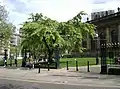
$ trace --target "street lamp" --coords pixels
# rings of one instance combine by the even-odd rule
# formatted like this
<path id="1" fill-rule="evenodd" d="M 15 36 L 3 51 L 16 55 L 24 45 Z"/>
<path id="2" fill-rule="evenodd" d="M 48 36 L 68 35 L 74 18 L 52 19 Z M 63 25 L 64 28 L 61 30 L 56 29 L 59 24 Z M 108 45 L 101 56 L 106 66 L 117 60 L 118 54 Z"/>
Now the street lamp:
<path id="1" fill-rule="evenodd" d="M 106 38 L 104 33 L 102 32 L 100 35 L 100 46 L 101 52 L 100 50 L 101 54 L 101 72 L 99 73 L 103 74 L 107 74 L 107 62 L 106 64 L 107 51 Z"/>
<path id="2" fill-rule="evenodd" d="M 98 50 L 98 38 L 99 36 L 96 32 L 95 36 L 95 40 L 96 42 L 95 41 L 96 49 L 96 65 L 100 64 L 99 63 L 99 59 Z"/>
<path id="3" fill-rule="evenodd" d="M 98 37 L 100 37 L 99 42 L 100 40 L 100 47 L 101 61 L 101 69 L 100 73 L 102 74 L 106 74 L 107 72 L 107 65 L 106 61 L 107 53 L 107 48 L 105 35 L 102 31 L 98 36 L 97 32 L 94 37 L 96 38 L 96 64 L 99 64 L 98 51 Z"/>

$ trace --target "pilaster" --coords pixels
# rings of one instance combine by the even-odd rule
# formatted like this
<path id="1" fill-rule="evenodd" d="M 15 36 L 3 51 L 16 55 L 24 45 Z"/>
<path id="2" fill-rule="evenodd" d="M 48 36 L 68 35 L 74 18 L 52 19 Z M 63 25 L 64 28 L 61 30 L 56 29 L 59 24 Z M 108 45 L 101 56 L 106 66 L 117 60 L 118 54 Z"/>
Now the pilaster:
<path id="1" fill-rule="evenodd" d="M 118 41 L 120 44 L 120 23 L 118 26 Z"/>
<path id="2" fill-rule="evenodd" d="M 107 43 L 110 42 L 110 35 L 109 28 L 106 28 L 106 37 Z"/>

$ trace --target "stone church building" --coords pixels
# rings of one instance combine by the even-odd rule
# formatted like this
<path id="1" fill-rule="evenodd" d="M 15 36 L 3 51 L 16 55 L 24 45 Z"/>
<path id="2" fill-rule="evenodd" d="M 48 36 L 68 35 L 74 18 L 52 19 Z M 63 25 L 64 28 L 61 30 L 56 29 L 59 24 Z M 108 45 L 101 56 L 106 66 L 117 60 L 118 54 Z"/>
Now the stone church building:
<path id="1" fill-rule="evenodd" d="M 98 37 L 93 39 L 90 39 L 89 35 L 86 41 L 86 46 L 88 50 L 89 48 L 89 50 L 87 55 L 91 56 L 95 56 L 96 55 L 96 51 L 100 49 L 99 40 L 100 40 L 99 36 L 102 32 L 103 33 L 108 44 L 109 43 L 115 42 L 117 43 L 119 42 L 120 44 L 120 8 L 118 8 L 118 12 L 114 13 L 114 11 L 112 10 L 101 12 L 92 13 L 92 18 L 91 16 L 92 20 L 91 21 L 87 21 L 87 23 L 91 23 L 95 25 L 96 27 L 97 25 L 96 30 L 97 35 L 98 33 Z"/>

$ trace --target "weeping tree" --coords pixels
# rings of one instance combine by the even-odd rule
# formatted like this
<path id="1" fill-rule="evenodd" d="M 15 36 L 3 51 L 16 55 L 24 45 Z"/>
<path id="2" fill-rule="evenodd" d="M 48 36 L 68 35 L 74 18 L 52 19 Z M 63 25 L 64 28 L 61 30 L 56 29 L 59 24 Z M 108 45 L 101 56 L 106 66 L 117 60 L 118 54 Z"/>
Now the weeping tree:
<path id="1" fill-rule="evenodd" d="M 52 62 L 52 57 L 56 48 L 57 47 L 61 48 L 63 51 L 67 50 L 72 51 L 76 49 L 79 49 L 80 53 L 81 52 L 83 48 L 81 44 L 83 39 L 85 39 L 87 34 L 93 36 L 95 32 L 94 31 L 95 27 L 94 25 L 82 22 L 81 23 L 82 15 L 84 15 L 86 14 L 82 11 L 72 19 L 67 21 L 68 22 L 60 22 L 60 23 L 47 17 L 37 13 L 35 14 L 31 14 L 29 20 L 24 23 L 22 28 L 21 29 L 23 33 L 24 37 L 21 45 L 23 46 L 21 47 L 25 47 L 32 50 L 33 52 L 33 49 L 39 49 L 39 51 L 44 52 L 48 54 L 48 60 L 51 64 Z"/>
<path id="2" fill-rule="evenodd" d="M 29 18 L 30 20 L 25 23 L 24 24 L 22 28 L 23 34 L 25 34 L 25 38 L 23 38 L 22 45 L 22 46 L 27 48 L 27 49 L 31 48 L 32 52 L 35 48 L 36 51 L 39 47 L 39 51 L 43 52 L 48 54 L 48 59 L 50 60 L 48 60 L 51 64 L 52 62 L 52 56 L 54 52 L 54 50 L 57 45 L 62 46 L 64 42 L 64 40 L 60 35 L 58 31 L 55 30 L 58 28 L 58 24 L 60 23 L 56 22 L 58 21 L 52 20 L 49 18 L 45 17 L 41 14 L 37 14 L 33 15 L 32 13 L 31 18 Z"/>

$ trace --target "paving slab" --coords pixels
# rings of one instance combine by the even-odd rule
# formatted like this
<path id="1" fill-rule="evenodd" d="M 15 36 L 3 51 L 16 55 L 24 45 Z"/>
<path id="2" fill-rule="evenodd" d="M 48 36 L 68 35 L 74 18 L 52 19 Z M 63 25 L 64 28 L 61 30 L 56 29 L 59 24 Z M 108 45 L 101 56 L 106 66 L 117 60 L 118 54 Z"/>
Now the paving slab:
<path id="1" fill-rule="evenodd" d="M 24 81 L 25 80 L 29 81 L 42 82 L 58 83 L 71 84 L 79 84 L 77 85 L 82 84 L 91 85 L 108 86 L 115 86 L 120 87 L 120 76 L 112 75 L 103 75 L 99 74 L 98 68 L 99 70 L 100 68 L 99 64 L 98 66 L 93 66 L 89 69 L 91 69 L 91 72 L 87 72 L 86 69 L 86 67 L 80 67 L 78 72 L 76 72 L 74 67 L 71 67 L 70 70 L 67 71 L 65 68 L 59 69 L 50 69 L 50 71 L 49 71 L 46 69 L 41 69 L 41 71 L 42 72 L 38 73 L 38 69 L 30 69 L 32 70 L 19 68 L 14 69 L 2 68 L 0 68 L 0 78 L 12 79 L 16 80 L 20 80 Z"/>

